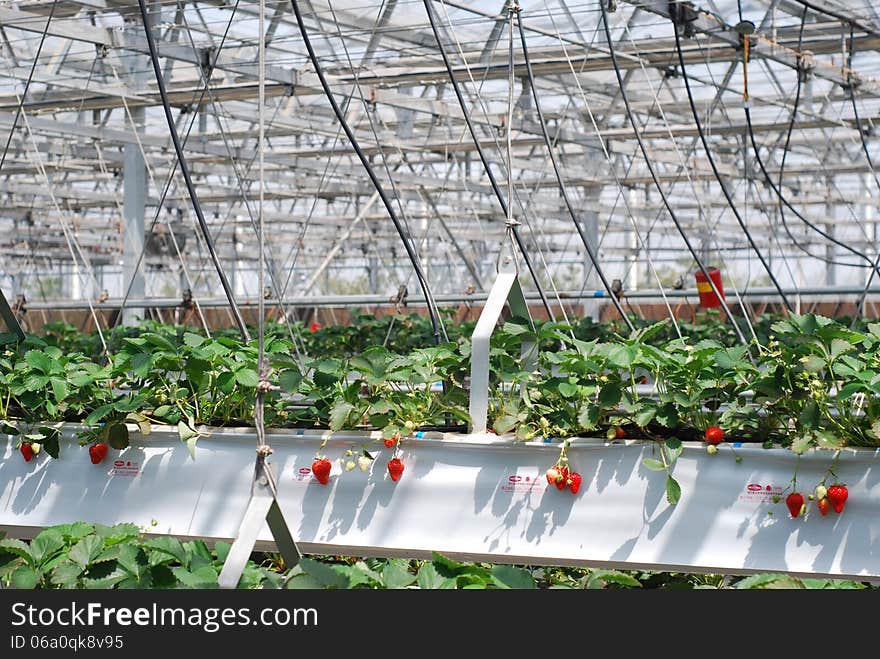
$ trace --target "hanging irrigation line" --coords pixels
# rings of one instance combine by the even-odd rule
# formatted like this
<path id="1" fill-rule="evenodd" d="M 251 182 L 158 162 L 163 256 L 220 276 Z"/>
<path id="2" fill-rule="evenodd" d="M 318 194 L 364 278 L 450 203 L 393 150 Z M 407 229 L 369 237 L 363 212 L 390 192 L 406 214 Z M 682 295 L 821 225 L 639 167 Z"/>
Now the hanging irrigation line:
<path id="1" fill-rule="evenodd" d="M 521 20 L 517 21 L 529 85 L 531 90 L 537 116 L 553 170 L 567 210 L 588 255 L 599 278 L 618 312 L 630 331 L 634 331 L 634 326 L 623 308 L 618 297 L 608 281 L 593 247 L 587 237 L 574 209 L 557 160 L 549 135 L 541 106 L 538 92 L 535 83 L 526 39 Z"/>
<path id="2" fill-rule="evenodd" d="M 683 171 L 695 195 L 700 213 L 704 213 L 703 205 L 700 199 L 700 194 L 689 172 L 689 167 L 686 159 L 679 148 L 678 144 L 657 92 L 652 85 L 646 68 L 641 58 L 636 58 L 645 76 L 648 88 L 654 99 L 654 104 L 662 119 L 671 144 L 679 159 Z M 735 282 L 731 281 L 731 288 L 743 315 L 743 319 L 748 328 L 759 351 L 763 348 L 758 338 L 750 318 L 750 314 Z M 717 251 L 721 251 L 712 235 L 714 228 L 721 222 L 721 214 L 713 227 L 710 223 L 706 212 L 704 220 L 709 231 L 709 238 L 715 242 Z M 688 157 L 694 154 L 699 139 L 698 137 L 692 141 L 691 151 Z M 635 44 L 627 24 L 622 27 L 629 36 L 631 43 Z M 710 289 L 714 292 L 715 288 L 710 285 Z"/>
<path id="3" fill-rule="evenodd" d="M 292 5 L 303 40 L 308 54 L 324 92 L 337 118 L 370 179 L 380 196 L 404 246 L 412 265 L 426 301 L 436 344 L 441 343 L 442 327 L 439 320 L 439 314 L 428 284 L 410 240 L 380 182 L 369 161 L 361 149 L 358 141 L 334 97 L 317 56 L 311 43 L 297 0 L 291 0 Z"/>
<path id="4" fill-rule="evenodd" d="M 137 0 L 139 5 L 154 71 L 169 131 L 177 157 L 180 170 L 184 178 L 193 207 L 208 250 L 227 298 L 236 324 L 244 340 L 249 342 L 250 338 L 248 330 L 236 301 L 234 294 L 218 256 L 193 183 L 172 115 L 162 72 L 160 67 L 157 49 L 152 32 L 148 13 L 144 0 Z"/>
<path id="5" fill-rule="evenodd" d="M 451 83 L 469 131 L 494 193 L 506 218 L 509 214 L 508 206 L 505 200 L 477 134 L 464 97 L 455 75 L 436 23 L 431 0 L 423 0 L 435 40 L 447 71 Z M 511 230 L 529 272 L 539 294 L 543 305 L 551 320 L 555 320 L 555 316 L 541 285 L 521 235 L 517 227 L 513 226 Z M 511 126 L 506 126 L 507 131 L 511 131 Z"/>
<path id="6" fill-rule="evenodd" d="M 777 290 L 782 301 L 789 313 L 793 313 L 793 308 L 765 258 L 755 241 L 748 227 L 742 217 L 718 169 L 705 135 L 693 97 L 681 47 L 679 29 L 685 25 L 679 17 L 677 5 L 670 5 L 670 17 L 673 27 L 676 51 L 689 105 L 694 119 L 699 136 L 714 176 L 719 185 L 726 200 L 749 244 L 764 268 L 772 284 Z M 748 52 L 748 36 L 745 34 L 745 57 L 747 62 Z M 748 97 L 744 94 L 744 106 L 748 112 Z"/>
<path id="7" fill-rule="evenodd" d="M 749 106 L 745 105 L 745 116 L 750 139 L 757 161 L 766 181 L 777 197 L 779 202 L 779 211 L 783 226 L 792 243 L 802 251 L 815 259 L 835 265 L 851 267 L 870 267 L 872 260 L 868 255 L 857 250 L 847 243 L 826 232 L 822 228 L 810 221 L 795 208 L 782 193 L 785 160 L 789 150 L 790 142 L 800 103 L 802 87 L 802 79 L 805 74 L 805 70 L 803 66 L 803 57 L 798 55 L 797 83 L 793 108 L 787 131 L 779 170 L 778 183 L 774 183 L 768 172 L 760 155 L 753 128 Z M 791 231 L 787 221 L 785 211 L 786 207 L 792 211 L 797 218 L 809 228 L 824 238 L 866 261 L 866 265 L 837 261 L 813 254 L 798 241 Z M 802 16 L 798 40 L 797 52 L 801 51 L 807 10 L 805 9 Z"/>
<path id="8" fill-rule="evenodd" d="M 855 124 L 866 160 L 875 182 L 880 189 L 880 179 L 874 166 L 873 162 L 862 127 L 858 111 L 858 105 L 856 99 L 856 88 L 855 84 L 851 82 L 849 86 L 849 95 L 854 115 Z M 866 298 L 869 291 L 878 267 L 880 267 L 880 253 L 879 251 L 862 292 L 857 299 L 857 307 L 853 322 L 862 315 Z M 850 42 L 849 54 L 850 64 L 854 51 L 854 47 L 853 28 L 851 23 L 849 36 Z"/>
<path id="9" fill-rule="evenodd" d="M 156 205 L 156 210 L 146 233 L 152 234 L 163 208 L 164 203 L 171 188 L 178 165 L 178 161 L 176 157 L 172 159 L 169 173 L 160 197 Z M 131 293 L 136 275 L 146 254 L 146 242 L 141 249 L 137 260 L 134 266 L 132 277 L 125 287 L 125 293 L 114 323 L 114 327 L 120 323 Z M 121 98 L 125 113 L 132 127 L 133 134 L 140 151 L 144 156 L 145 166 L 154 184 L 157 184 L 146 156 L 146 152 L 140 139 L 132 113 L 124 95 Z M 210 80 L 226 40 L 240 1 L 236 0 L 231 12 L 219 45 L 209 66 L 206 78 Z M 184 146 L 187 143 L 197 116 L 193 114 L 182 142 Z M 205 96 L 207 90 L 202 87 L 197 101 L 194 94 L 194 105 L 200 105 Z M 122 84 L 115 66 L 110 62 L 111 70 L 115 79 Z M 197 275 L 193 285 L 196 286 L 200 275 Z"/>
<path id="10" fill-rule="evenodd" d="M 614 214 L 618 201 L 622 201 L 625 215 L 629 219 L 640 246 L 645 252 L 649 266 L 656 280 L 668 314 L 678 337 L 682 339 L 682 334 L 677 320 L 669 302 L 653 261 L 645 244 L 646 236 L 642 235 L 625 193 L 623 185 L 616 170 L 613 159 L 599 129 L 599 127 L 586 94 L 573 65 L 563 38 L 545 0 L 545 6 L 548 10 L 548 14 L 568 64 L 569 69 L 585 107 L 597 139 L 617 187 L 617 194 L 610 213 Z M 592 47 L 599 28 L 598 22 L 589 46 Z M 587 284 L 586 277 L 580 292 L 583 294 Z M 635 160 L 635 153 L 629 162 L 631 168 Z M 653 227 L 653 222 L 649 228 L 648 235 Z M 658 214 L 654 222 L 659 218 Z"/>
<path id="11" fill-rule="evenodd" d="M 622 74 L 617 59 L 616 52 L 611 33 L 605 4 L 605 0 L 600 0 L 602 19 L 612 63 L 618 83 L 627 116 L 651 177 L 672 220 L 679 232 L 685 244 L 721 305 L 726 316 L 731 323 L 738 338 L 743 345 L 749 345 L 729 307 L 712 279 L 709 275 L 708 271 L 687 236 L 657 176 L 651 159 L 644 144 L 637 124 L 631 109 Z"/>

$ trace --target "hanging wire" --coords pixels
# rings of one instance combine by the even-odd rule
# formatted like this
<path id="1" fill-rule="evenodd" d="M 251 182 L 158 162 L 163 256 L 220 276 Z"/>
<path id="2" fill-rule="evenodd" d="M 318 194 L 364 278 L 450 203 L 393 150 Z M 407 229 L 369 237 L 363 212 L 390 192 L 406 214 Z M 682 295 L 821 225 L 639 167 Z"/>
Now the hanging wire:
<path id="1" fill-rule="evenodd" d="M 694 100 L 691 89 L 680 41 L 679 29 L 683 24 L 679 16 L 677 6 L 673 4 L 670 8 L 670 19 L 673 25 L 676 51 L 679 63 L 679 67 L 685 87 L 689 105 L 694 119 L 699 136 L 714 176 L 720 187 L 725 198 L 749 244 L 761 263 L 789 313 L 793 313 L 793 308 L 767 261 L 756 243 L 751 233 L 743 219 L 718 169 L 704 132 Z M 748 97 L 744 96 L 744 106 L 748 112 Z M 748 56 L 748 45 L 744 48 L 746 61 Z M 744 38 L 748 44 L 748 35 Z"/>
<path id="2" fill-rule="evenodd" d="M 610 30 L 608 18 L 604 0 L 599 1 L 602 14 L 602 20 L 608 47 L 626 113 L 649 171 L 651 177 L 672 220 L 679 232 L 688 250 L 691 254 L 719 302 L 726 316 L 731 323 L 738 338 L 742 344 L 749 345 L 729 307 L 724 300 L 702 261 L 694 248 L 676 215 L 668 198 L 657 176 L 651 159 L 643 142 L 639 129 L 632 112 L 622 75 L 617 58 L 616 51 Z"/>
<path id="3" fill-rule="evenodd" d="M 528 80 L 543 138 L 558 185 L 568 212 L 592 264 L 611 300 L 627 327 L 632 332 L 635 328 L 622 306 L 618 297 L 608 281 L 606 276 L 600 265 L 599 260 L 575 212 L 550 139 L 533 74 L 524 28 L 520 19 L 518 25 Z"/>
<path id="4" fill-rule="evenodd" d="M 494 193 L 505 217 L 509 217 L 510 213 L 503 194 L 493 173 L 474 126 L 459 84 L 452 69 L 451 63 L 442 41 L 431 4 L 431 0 L 423 0 L 435 40 L 445 65 L 451 83 L 469 131 Z M 538 292 L 549 318 L 555 321 L 555 316 L 535 270 L 518 228 L 514 225 L 510 227 L 524 261 Z M 510 131 L 512 126 L 506 126 L 506 130 Z"/>
<path id="5" fill-rule="evenodd" d="M 423 293 L 431 320 L 435 342 L 439 344 L 447 338 L 440 333 L 444 331 L 439 321 L 439 313 L 431 291 L 411 242 L 380 182 L 367 158 L 361 149 L 358 141 L 333 95 L 313 47 L 297 0 L 291 0 L 292 5 L 303 40 L 316 74 L 327 98 L 337 118 L 370 179 L 380 196 L 398 233 L 413 267 Z"/>
<path id="6" fill-rule="evenodd" d="M 138 0 L 154 71 L 170 135 L 173 143 L 181 173 L 184 178 L 193 207 L 208 250 L 229 303 L 229 308 L 234 318 L 236 324 L 244 340 L 249 342 L 250 336 L 230 284 L 218 256 L 193 183 L 172 115 L 162 72 L 159 63 L 158 54 L 151 27 L 151 23 L 144 0 Z"/>

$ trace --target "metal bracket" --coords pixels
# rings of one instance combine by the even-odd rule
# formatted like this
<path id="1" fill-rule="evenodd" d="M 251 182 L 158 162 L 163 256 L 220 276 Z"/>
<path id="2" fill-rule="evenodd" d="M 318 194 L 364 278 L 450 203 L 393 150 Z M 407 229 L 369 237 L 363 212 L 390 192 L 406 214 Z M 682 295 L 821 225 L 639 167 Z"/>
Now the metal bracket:
<path id="1" fill-rule="evenodd" d="M 10 307 L 7 300 L 4 295 L 2 289 L 0 289 L 0 316 L 6 325 L 10 332 L 14 333 L 18 337 L 18 341 L 23 341 L 26 337 L 26 335 L 13 311 Z"/>
<path id="2" fill-rule="evenodd" d="M 236 588 L 254 547 L 263 522 L 267 523 L 280 553 L 287 567 L 292 567 L 300 561 L 301 554 L 293 538 L 278 502 L 276 484 L 265 454 L 258 451 L 251 494 L 238 534 L 233 543 L 218 579 L 219 587 L 229 589 Z"/>
<path id="3" fill-rule="evenodd" d="M 518 280 L 518 274 L 513 256 L 509 254 L 504 259 L 472 335 L 469 412 L 471 419 L 471 433 L 478 434 L 485 433 L 487 426 L 488 404 L 490 338 L 494 330 L 506 304 L 510 309 L 514 317 L 525 319 L 534 331 L 534 325 L 524 295 Z M 523 341 L 521 354 L 526 366 L 534 363 L 536 345 L 534 341 Z"/>

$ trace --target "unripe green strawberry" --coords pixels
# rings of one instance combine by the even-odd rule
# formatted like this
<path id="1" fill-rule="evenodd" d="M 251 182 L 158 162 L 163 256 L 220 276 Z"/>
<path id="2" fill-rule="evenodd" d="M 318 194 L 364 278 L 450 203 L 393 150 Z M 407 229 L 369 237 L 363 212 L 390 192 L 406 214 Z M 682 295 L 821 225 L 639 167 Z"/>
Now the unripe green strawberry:
<path id="1" fill-rule="evenodd" d="M 827 488 L 823 485 L 819 484 L 815 489 L 815 495 L 816 499 L 820 500 L 824 499 L 827 495 Z"/>

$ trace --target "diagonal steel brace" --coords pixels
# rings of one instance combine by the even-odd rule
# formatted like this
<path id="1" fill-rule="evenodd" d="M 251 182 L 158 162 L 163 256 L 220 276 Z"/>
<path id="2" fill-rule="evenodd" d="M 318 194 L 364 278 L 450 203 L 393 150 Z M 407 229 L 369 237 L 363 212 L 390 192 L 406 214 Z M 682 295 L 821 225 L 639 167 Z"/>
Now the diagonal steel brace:
<path id="1" fill-rule="evenodd" d="M 1 288 L 0 290 L 0 316 L 6 325 L 10 332 L 15 333 L 19 341 L 25 340 L 26 336 L 14 313 L 10 307 Z"/>
<path id="2" fill-rule="evenodd" d="M 266 461 L 267 453 L 258 449 L 251 495 L 238 534 L 233 543 L 218 579 L 219 587 L 229 589 L 236 588 L 252 552 L 264 520 L 268 525 L 278 549 L 288 567 L 296 565 L 302 556 L 293 538 L 278 502 L 276 484 L 270 466 Z"/>

